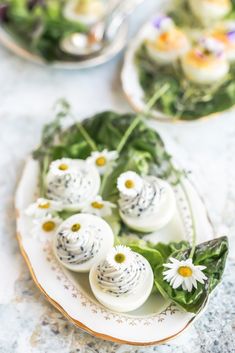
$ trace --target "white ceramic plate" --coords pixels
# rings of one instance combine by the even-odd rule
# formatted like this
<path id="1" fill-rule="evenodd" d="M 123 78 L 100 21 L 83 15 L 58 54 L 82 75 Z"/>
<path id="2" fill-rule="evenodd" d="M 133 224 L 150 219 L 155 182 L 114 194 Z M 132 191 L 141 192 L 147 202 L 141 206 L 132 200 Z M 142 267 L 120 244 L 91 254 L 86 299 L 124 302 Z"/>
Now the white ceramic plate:
<path id="1" fill-rule="evenodd" d="M 46 62 L 42 57 L 31 52 L 26 48 L 21 45 L 16 39 L 5 30 L 0 26 L 0 43 L 13 53 L 22 58 L 40 65 L 50 65 L 50 67 L 57 69 L 64 69 L 68 70 L 81 69 L 100 65 L 110 60 L 122 50 L 126 44 L 128 32 L 128 27 L 127 22 L 124 22 L 117 34 L 115 39 L 107 48 L 103 50 L 101 54 L 95 57 L 91 57 L 84 60 L 59 61 L 55 61 L 51 63 Z"/>
<path id="2" fill-rule="evenodd" d="M 75 274 L 63 268 L 56 260 L 51 251 L 50 241 L 41 242 L 31 236 L 31 220 L 24 213 L 25 208 L 37 198 L 38 163 L 30 158 L 27 162 L 17 190 L 16 199 L 17 221 L 17 234 L 21 250 L 36 284 L 52 304 L 77 326 L 98 337 L 112 341 L 136 345 L 148 345 L 162 343 L 176 336 L 189 326 L 196 316 L 192 314 L 183 312 L 156 294 L 152 294 L 146 303 L 136 311 L 126 314 L 115 313 L 107 309 L 98 303 L 92 294 L 89 285 L 87 274 Z M 198 194 L 190 182 L 185 178 L 183 182 L 183 187 L 179 185 L 174 188 L 177 202 L 177 210 L 173 220 L 165 228 L 151 236 L 152 240 L 167 242 L 171 240 L 185 239 L 190 241 L 192 233 L 192 213 L 195 221 L 198 243 L 213 238 L 213 231 L 204 205 Z M 185 195 L 184 189 L 188 192 Z"/>
<path id="3" fill-rule="evenodd" d="M 138 69 L 135 62 L 135 56 L 137 51 L 145 39 L 150 37 L 149 36 L 152 31 L 151 29 L 152 25 L 152 19 L 157 16 L 161 12 L 158 12 L 143 25 L 137 34 L 135 38 L 133 38 L 129 45 L 125 54 L 123 67 L 121 74 L 121 80 L 124 93 L 129 103 L 136 112 L 141 112 L 146 111 L 145 93 L 143 89 L 140 84 L 139 78 Z M 152 108 L 150 115 L 154 118 L 160 121 L 167 122 L 193 122 L 200 119 L 205 119 L 217 116 L 220 113 L 213 113 L 207 116 L 203 116 L 195 120 L 181 120 L 180 117 L 167 115 L 160 111 Z M 172 2 L 167 1 L 168 5 Z M 233 110 L 233 107 L 229 108 Z"/>

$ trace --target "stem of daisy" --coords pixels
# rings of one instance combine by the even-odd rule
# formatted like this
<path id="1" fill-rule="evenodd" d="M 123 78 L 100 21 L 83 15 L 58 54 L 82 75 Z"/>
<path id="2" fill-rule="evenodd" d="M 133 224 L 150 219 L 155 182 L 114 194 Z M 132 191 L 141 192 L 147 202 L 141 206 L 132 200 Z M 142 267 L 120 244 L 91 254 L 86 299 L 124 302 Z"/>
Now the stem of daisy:
<path id="1" fill-rule="evenodd" d="M 180 181 L 180 185 L 181 185 L 183 191 L 188 203 L 191 217 L 192 223 L 192 244 L 191 251 L 189 257 L 189 258 L 193 258 L 194 252 L 195 252 L 196 242 L 196 230 L 195 221 L 194 217 L 191 203 L 189 197 L 185 188 L 184 184 Z"/>
<path id="2" fill-rule="evenodd" d="M 145 111 L 142 113 L 137 114 L 137 115 L 130 125 L 120 142 L 116 149 L 119 154 L 121 154 L 120 153 L 124 147 L 128 139 L 134 130 L 141 120 L 142 119 L 142 115 L 148 115 L 149 112 L 154 105 L 157 101 L 157 100 L 161 98 L 163 94 L 167 93 L 166 92 L 170 87 L 170 85 L 166 83 L 166 84 L 161 87 L 150 99 L 147 103 Z M 110 170 L 109 170 L 104 174 L 103 179 L 101 185 L 100 192 L 101 196 L 103 192 L 108 178 L 110 174 Z"/>
<path id="3" fill-rule="evenodd" d="M 98 150 L 97 146 L 94 141 L 90 136 L 86 130 L 79 121 L 78 123 L 77 121 L 76 125 L 81 134 L 86 141 L 89 145 L 93 151 L 97 151 Z"/>
<path id="4" fill-rule="evenodd" d="M 117 148 L 117 152 L 120 153 L 125 145 L 128 139 L 136 127 L 139 123 L 142 118 L 142 115 L 148 115 L 149 112 L 154 105 L 162 96 L 162 95 L 166 93 L 170 86 L 167 82 L 165 85 L 164 85 L 157 91 L 155 93 L 150 99 L 147 103 L 145 111 L 142 113 L 137 114 L 137 115 L 130 125 L 128 129 L 126 131 Z"/>
<path id="5" fill-rule="evenodd" d="M 45 185 L 45 176 L 46 176 L 49 165 L 49 157 L 47 156 L 45 156 L 43 163 L 42 169 L 40 177 L 40 179 L 39 192 L 41 197 L 45 197 L 46 196 Z"/>

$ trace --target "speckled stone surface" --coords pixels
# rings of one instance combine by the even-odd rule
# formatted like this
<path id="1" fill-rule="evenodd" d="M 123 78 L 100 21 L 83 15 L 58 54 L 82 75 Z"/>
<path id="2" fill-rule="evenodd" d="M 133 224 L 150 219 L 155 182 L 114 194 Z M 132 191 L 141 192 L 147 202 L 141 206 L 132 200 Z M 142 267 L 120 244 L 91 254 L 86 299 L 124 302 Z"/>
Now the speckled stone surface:
<path id="1" fill-rule="evenodd" d="M 39 141 L 41 127 L 51 117 L 50 110 L 57 98 L 66 97 L 71 103 L 79 119 L 101 110 L 110 109 L 121 111 L 129 110 L 122 93 L 119 76 L 122 59 L 122 54 L 109 63 L 98 68 L 76 72 L 54 71 L 50 68 L 39 67 L 15 57 L 0 46 L 0 212 L 0 353 L 113 353 L 145 352 L 174 353 L 235 353 L 235 261 L 231 258 L 235 256 L 235 113 L 225 113 L 210 121 L 173 125 L 158 123 L 153 123 L 168 143 L 170 149 L 187 169 L 192 171 L 196 184 L 204 199 L 217 234 L 229 234 L 231 245 L 230 258 L 223 281 L 213 295 L 206 311 L 189 330 L 173 341 L 159 347 L 139 348 L 118 345 L 96 339 L 76 328 L 51 306 L 35 286 L 20 254 L 15 235 L 15 221 L 13 201 L 14 193 L 26 156 Z M 132 19 L 131 34 L 135 32 L 154 6 L 154 1 L 149 0 L 147 8 L 142 7 Z"/>

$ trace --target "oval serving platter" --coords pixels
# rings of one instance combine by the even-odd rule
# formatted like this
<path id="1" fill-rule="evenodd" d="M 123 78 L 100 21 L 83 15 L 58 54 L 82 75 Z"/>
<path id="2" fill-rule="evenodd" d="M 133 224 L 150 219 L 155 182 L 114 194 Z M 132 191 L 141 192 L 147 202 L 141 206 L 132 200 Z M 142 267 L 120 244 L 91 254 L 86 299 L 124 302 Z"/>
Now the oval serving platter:
<path id="1" fill-rule="evenodd" d="M 21 251 L 25 259 L 35 283 L 53 305 L 78 327 L 100 338 L 116 342 L 134 345 L 149 345 L 163 343 L 175 337 L 188 327 L 198 315 L 184 312 L 174 305 L 164 299 L 160 295 L 152 294 L 144 305 L 136 311 L 126 314 L 122 314 L 110 311 L 97 302 L 90 289 L 88 278 L 86 274 L 74 273 L 62 267 L 57 261 L 52 252 L 50 241 L 41 242 L 30 235 L 32 222 L 25 214 L 25 209 L 38 197 L 39 163 L 30 156 L 26 164 L 16 194 L 15 204 L 17 212 L 17 235 Z M 198 243 L 208 240 L 213 239 L 213 230 L 204 204 L 198 193 L 187 177 L 183 176 L 180 183 L 173 187 L 176 196 L 177 208 L 175 215 L 168 225 L 159 231 L 144 237 L 156 242 L 161 241 L 168 243 L 170 241 L 186 240 L 191 241 L 193 225 L 195 226 Z"/>

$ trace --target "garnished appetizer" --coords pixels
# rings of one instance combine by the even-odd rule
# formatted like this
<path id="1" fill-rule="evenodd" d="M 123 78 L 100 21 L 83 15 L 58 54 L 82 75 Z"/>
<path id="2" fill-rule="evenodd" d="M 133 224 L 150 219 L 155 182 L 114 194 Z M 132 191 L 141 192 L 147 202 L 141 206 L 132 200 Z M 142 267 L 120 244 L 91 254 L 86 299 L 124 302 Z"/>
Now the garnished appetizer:
<path id="1" fill-rule="evenodd" d="M 194 14 L 202 23 L 207 24 L 210 22 L 218 20 L 224 17 L 231 11 L 232 7 L 232 5 L 231 0 L 199 0 L 197 1 L 193 0 L 189 0 L 189 2 L 191 9 Z"/>
<path id="2" fill-rule="evenodd" d="M 150 294 L 153 286 L 153 273 L 149 262 L 141 255 L 134 252 L 129 248 L 121 245 L 114 247 L 107 255 L 106 258 L 95 264 L 91 269 L 89 278 L 92 291 L 99 302 L 109 309 L 119 312 L 128 312 L 137 309 L 146 301 Z"/>
<path id="3" fill-rule="evenodd" d="M 182 58 L 182 66 L 184 73 L 188 79 L 196 83 L 201 84 L 211 84 L 217 82 L 225 77 L 229 70 L 229 64 L 224 51 L 224 47 L 221 43 L 214 39 L 210 37 L 205 37 L 200 41 L 199 45 L 187 52 Z"/>
<path id="4" fill-rule="evenodd" d="M 54 252 L 57 258 L 62 264 L 62 265 L 71 270 L 77 272 L 88 272 L 94 264 L 104 258 L 114 244 L 114 238 L 112 230 L 108 224 L 102 219 L 96 216 L 88 214 L 84 214 L 80 213 L 72 216 L 66 219 L 59 227 L 54 237 Z"/>
<path id="5" fill-rule="evenodd" d="M 227 21 L 217 25 L 210 33 L 211 36 L 224 45 L 225 52 L 227 57 L 229 61 L 234 61 L 235 59 L 235 21 Z"/>
<path id="6" fill-rule="evenodd" d="M 166 64 L 171 63 L 175 61 L 183 54 L 189 49 L 189 42 L 186 35 L 178 28 L 175 25 L 171 18 L 167 16 L 162 15 L 157 17 L 152 21 L 152 25 L 151 29 L 150 38 L 146 40 L 145 44 L 150 57 L 155 61 L 160 64 Z"/>
<path id="7" fill-rule="evenodd" d="M 105 13 L 105 5 L 103 1 L 101 0 L 68 0 L 64 8 L 63 13 L 64 17 L 69 20 L 82 23 L 86 25 L 91 25 L 98 21 Z"/>
<path id="8" fill-rule="evenodd" d="M 150 176 L 142 177 L 131 170 L 120 175 L 117 182 L 117 186 L 120 194 L 119 204 L 120 210 L 120 215 L 124 223 L 132 229 L 142 232 L 153 232 L 167 225 L 174 215 L 176 205 L 174 192 L 171 186 L 166 182 L 154 176 Z"/>
<path id="9" fill-rule="evenodd" d="M 64 209 L 81 210 L 83 206 L 93 199 L 98 193 L 100 185 L 100 177 L 97 169 L 87 164 L 84 160 L 64 158 L 62 159 L 53 161 L 50 165 L 48 173 L 46 177 L 47 197 L 52 200 L 55 201 L 63 202 Z"/>

